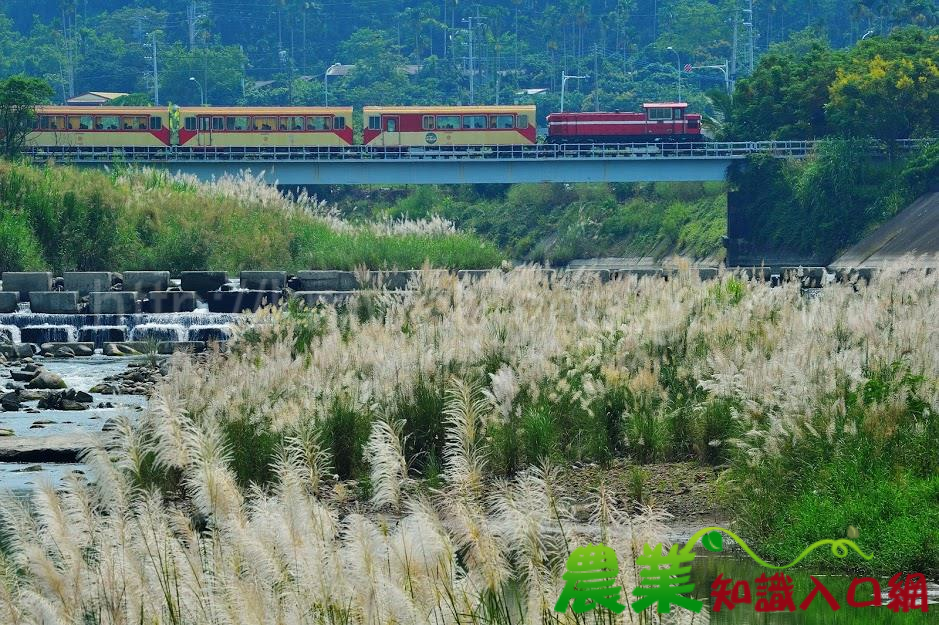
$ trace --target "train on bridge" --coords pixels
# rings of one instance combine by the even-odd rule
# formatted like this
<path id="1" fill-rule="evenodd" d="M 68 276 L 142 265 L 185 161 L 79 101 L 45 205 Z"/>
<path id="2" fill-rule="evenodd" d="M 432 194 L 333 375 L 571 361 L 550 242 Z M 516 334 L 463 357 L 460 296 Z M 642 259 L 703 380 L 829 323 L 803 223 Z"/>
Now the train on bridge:
<path id="1" fill-rule="evenodd" d="M 85 148 L 120 148 L 124 149 L 185 148 L 194 150 L 281 149 L 307 148 L 338 150 L 355 145 L 390 151 L 490 148 L 525 146 L 538 144 L 535 105 L 507 106 L 369 106 L 362 108 L 362 131 L 359 139 L 353 131 L 353 107 L 125 107 L 39 106 L 35 127 L 27 138 L 27 145 L 35 149 L 50 148 L 80 151 Z M 548 130 L 545 142 L 556 144 L 612 144 L 696 142 L 701 139 L 701 115 L 686 113 L 687 103 L 644 103 L 642 112 L 553 113 L 547 116 Z"/>

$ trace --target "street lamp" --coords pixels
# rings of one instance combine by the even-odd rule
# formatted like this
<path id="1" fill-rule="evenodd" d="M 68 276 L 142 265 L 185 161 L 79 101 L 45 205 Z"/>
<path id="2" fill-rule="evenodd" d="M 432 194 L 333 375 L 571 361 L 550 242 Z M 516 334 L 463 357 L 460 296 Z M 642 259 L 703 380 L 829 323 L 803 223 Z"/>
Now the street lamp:
<path id="1" fill-rule="evenodd" d="M 332 71 L 342 67 L 342 64 L 337 62 L 331 65 L 326 71 L 324 75 L 324 87 L 325 103 L 324 105 L 328 107 L 328 77 Z"/>
<path id="2" fill-rule="evenodd" d="M 676 68 L 678 73 L 678 102 L 681 103 L 681 71 L 682 71 L 679 53 L 672 47 L 670 46 L 666 49 L 673 52 L 676 56 L 677 62 Z"/>
<path id="3" fill-rule="evenodd" d="M 572 79 L 585 79 L 589 78 L 589 75 L 568 75 L 562 71 L 562 82 L 561 93 L 560 112 L 564 112 L 565 88 L 567 80 Z"/>
<path id="4" fill-rule="evenodd" d="M 202 85 L 197 81 L 195 77 L 190 77 L 189 80 L 193 82 L 198 86 L 200 93 L 200 106 L 205 106 L 205 102 L 204 91 Z"/>

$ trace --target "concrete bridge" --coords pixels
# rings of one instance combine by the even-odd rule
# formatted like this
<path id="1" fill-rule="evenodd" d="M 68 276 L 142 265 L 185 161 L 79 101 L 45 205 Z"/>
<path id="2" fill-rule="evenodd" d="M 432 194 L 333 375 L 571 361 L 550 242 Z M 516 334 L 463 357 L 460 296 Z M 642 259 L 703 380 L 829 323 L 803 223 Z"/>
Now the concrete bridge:
<path id="1" fill-rule="evenodd" d="M 729 163 L 754 154 L 768 154 L 777 158 L 804 158 L 812 152 L 815 142 L 801 141 L 778 142 L 715 142 L 664 144 L 591 144 L 442 148 L 378 149 L 365 146 L 342 148 L 99 148 L 81 147 L 32 149 L 28 155 L 37 163 L 53 162 L 84 167 L 139 165 L 192 175 L 207 181 L 244 170 L 259 174 L 270 184 L 291 185 L 516 183 L 563 182 L 713 181 L 725 179 Z"/>

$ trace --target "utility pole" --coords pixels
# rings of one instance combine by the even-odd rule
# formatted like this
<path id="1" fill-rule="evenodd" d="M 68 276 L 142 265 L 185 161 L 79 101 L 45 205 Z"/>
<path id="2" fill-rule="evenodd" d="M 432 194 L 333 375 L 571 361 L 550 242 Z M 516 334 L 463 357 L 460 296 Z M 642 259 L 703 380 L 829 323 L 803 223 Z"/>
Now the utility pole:
<path id="1" fill-rule="evenodd" d="M 564 112 L 564 107 L 566 84 L 567 80 L 572 79 L 588 79 L 590 75 L 568 75 L 562 70 L 561 100 L 560 105 L 560 112 Z"/>
<path id="2" fill-rule="evenodd" d="M 753 0 L 749 0 L 749 8 L 744 10 L 747 14 L 747 21 L 743 23 L 748 29 L 748 75 L 752 75 L 754 66 L 754 34 L 753 30 L 754 26 L 753 19 L 754 19 L 753 8 Z"/>
<path id="3" fill-rule="evenodd" d="M 469 23 L 469 60 L 470 82 L 470 99 L 469 104 L 475 104 L 475 63 L 474 40 L 474 20 L 478 21 L 486 19 L 479 16 L 479 8 L 477 5 L 477 15 L 466 18 L 462 21 Z"/>
<path id="4" fill-rule="evenodd" d="M 154 97 L 154 104 L 159 106 L 159 82 L 158 73 L 157 50 L 157 30 L 150 32 L 152 43 L 152 50 L 151 54 L 153 79 Z"/>
<path id="5" fill-rule="evenodd" d="M 595 111 L 600 112 L 599 91 L 599 46 L 596 42 L 594 45 L 594 81 Z"/>
<path id="6" fill-rule="evenodd" d="M 738 37 L 738 12 L 736 4 L 734 8 L 733 23 L 732 48 L 730 63 L 730 80 L 735 82 L 737 74 Z"/>

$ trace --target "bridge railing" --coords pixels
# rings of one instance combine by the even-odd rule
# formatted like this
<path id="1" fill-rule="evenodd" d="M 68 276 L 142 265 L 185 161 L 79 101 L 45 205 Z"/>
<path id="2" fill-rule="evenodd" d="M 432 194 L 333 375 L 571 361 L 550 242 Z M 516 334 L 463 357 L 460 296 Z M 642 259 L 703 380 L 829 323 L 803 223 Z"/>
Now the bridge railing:
<path id="1" fill-rule="evenodd" d="M 666 144 L 625 143 L 621 144 L 543 144 L 523 146 L 398 147 L 347 146 L 343 147 L 290 146 L 286 147 L 169 147 L 35 146 L 27 149 L 27 154 L 36 162 L 166 162 L 211 161 L 436 161 L 492 159 L 510 161 L 584 159 L 606 160 L 627 158 L 640 159 L 670 159 L 677 158 L 710 159 L 742 158 L 752 153 L 765 152 L 780 157 L 802 158 L 811 151 L 814 142 L 698 142 Z"/>
<path id="2" fill-rule="evenodd" d="M 78 146 L 30 147 L 26 152 L 35 162 L 83 163 L 128 163 L 205 161 L 234 162 L 308 161 L 314 162 L 349 161 L 369 162 L 380 161 L 475 161 L 480 159 L 505 161 L 558 160 L 664 159 L 740 159 L 753 154 L 768 154 L 778 158 L 804 158 L 814 150 L 816 141 L 760 141 L 756 142 L 731 142 L 584 144 L 541 144 L 524 146 L 396 147 L 349 146 L 343 147 L 290 146 L 286 147 L 263 146 L 259 147 L 102 147 Z M 915 149 L 931 139 L 898 141 L 900 149 Z M 884 152 L 887 146 L 872 141 L 872 152 Z"/>

